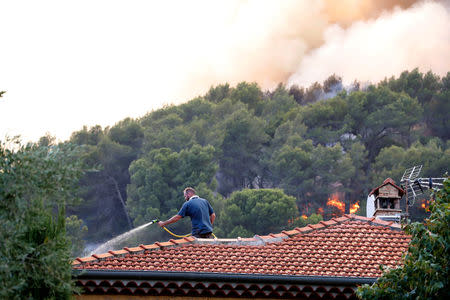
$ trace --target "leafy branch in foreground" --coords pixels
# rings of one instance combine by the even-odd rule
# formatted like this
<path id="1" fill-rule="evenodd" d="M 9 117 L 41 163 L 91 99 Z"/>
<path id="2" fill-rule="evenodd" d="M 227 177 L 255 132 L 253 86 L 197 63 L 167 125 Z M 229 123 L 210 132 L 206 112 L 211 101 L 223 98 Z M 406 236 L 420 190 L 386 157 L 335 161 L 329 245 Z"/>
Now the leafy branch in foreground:
<path id="1" fill-rule="evenodd" d="M 70 243 L 66 237 L 65 220 L 65 204 L 76 200 L 74 191 L 81 173 L 81 168 L 75 158 L 75 152 L 70 145 L 48 146 L 40 146 L 35 144 L 21 145 L 17 138 L 10 141 L 0 143 L 0 223 L 3 227 L 0 231 L 0 299 L 65 299 L 70 297 L 73 292 L 71 273 Z"/>

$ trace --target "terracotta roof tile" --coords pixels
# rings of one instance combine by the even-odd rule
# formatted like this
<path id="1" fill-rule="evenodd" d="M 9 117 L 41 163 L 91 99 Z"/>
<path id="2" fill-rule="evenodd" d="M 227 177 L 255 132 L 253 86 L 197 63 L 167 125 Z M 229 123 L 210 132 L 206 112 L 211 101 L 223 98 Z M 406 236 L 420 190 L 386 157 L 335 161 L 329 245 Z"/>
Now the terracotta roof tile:
<path id="1" fill-rule="evenodd" d="M 144 251 L 146 249 L 144 248 L 139 246 L 137 247 L 132 247 L 130 248 L 126 247 L 123 249 L 131 253 L 140 252 Z"/>
<path id="2" fill-rule="evenodd" d="M 155 244 L 152 244 L 148 245 L 142 245 L 140 246 L 146 250 L 160 250 L 160 246 Z"/>
<path id="3" fill-rule="evenodd" d="M 114 255 L 115 256 L 128 254 L 129 252 L 127 250 L 123 249 L 122 250 L 110 251 L 107 252 L 110 253 Z"/>
<path id="4" fill-rule="evenodd" d="M 294 230 L 287 230 L 289 231 L 283 230 L 282 233 L 288 236 L 291 236 L 296 235 L 300 233 L 300 231 L 296 229 L 292 229 Z"/>
<path id="5" fill-rule="evenodd" d="M 320 223 L 327 227 L 333 225 L 337 224 L 338 223 L 333 220 L 329 220 L 327 221 L 320 221 Z"/>
<path id="6" fill-rule="evenodd" d="M 407 249 L 410 237 L 400 230 L 398 224 L 352 215 L 345 216 L 305 227 L 270 235 L 247 238 L 228 240 L 222 244 L 217 240 L 198 240 L 191 237 L 118 250 L 85 258 L 77 258 L 71 266 L 75 269 L 126 270 L 229 273 L 311 276 L 377 277 L 381 275 L 379 264 L 394 267 L 400 264 L 402 255 Z"/>
<path id="7" fill-rule="evenodd" d="M 395 223 L 392 221 L 385 221 L 380 219 L 376 219 L 372 221 L 374 223 L 385 226 L 389 226 Z"/>
<path id="8" fill-rule="evenodd" d="M 269 235 L 275 238 L 285 238 L 289 237 L 285 234 L 283 233 L 280 233 L 276 234 L 271 234 Z"/>
<path id="9" fill-rule="evenodd" d="M 103 259 L 114 256 L 113 254 L 109 253 L 105 253 L 101 254 L 94 254 L 91 256 L 97 259 Z"/>
<path id="10" fill-rule="evenodd" d="M 349 219 L 346 214 L 345 216 L 344 214 L 344 216 L 338 218 L 332 219 L 337 222 L 339 222 L 337 223 L 343 222 Z"/>
<path id="11" fill-rule="evenodd" d="M 167 247 L 169 247 L 174 245 L 176 244 L 170 241 L 166 242 L 156 242 L 155 244 L 162 248 Z"/>
<path id="12" fill-rule="evenodd" d="M 75 259 L 81 263 L 84 263 L 98 260 L 96 258 L 91 256 L 92 257 L 77 258 Z"/>
<path id="13" fill-rule="evenodd" d="M 307 226 L 313 229 L 318 229 L 323 228 L 326 226 L 320 223 L 316 224 L 311 224 Z"/>

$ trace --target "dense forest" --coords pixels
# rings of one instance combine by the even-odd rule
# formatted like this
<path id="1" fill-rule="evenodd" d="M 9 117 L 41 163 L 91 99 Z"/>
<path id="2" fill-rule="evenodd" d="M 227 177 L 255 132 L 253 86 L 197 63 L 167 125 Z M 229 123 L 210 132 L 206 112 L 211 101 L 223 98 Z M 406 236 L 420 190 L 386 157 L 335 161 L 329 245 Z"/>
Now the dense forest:
<path id="1" fill-rule="evenodd" d="M 199 195 L 211 201 L 217 215 L 215 231 L 218 237 L 245 236 L 274 232 L 350 212 L 364 214 L 367 193 L 389 176 L 398 182 L 406 167 L 423 164 L 422 177 L 439 177 L 446 173 L 450 164 L 450 127 L 448 115 L 450 111 L 450 72 L 442 78 L 430 72 L 422 73 L 416 69 L 374 84 L 356 82 L 350 87 L 344 87 L 340 76 L 332 75 L 322 83 L 316 83 L 308 87 L 278 85 L 274 90 L 264 91 L 255 83 L 241 82 L 234 87 L 224 84 L 213 87 L 205 94 L 180 105 L 171 105 L 151 112 L 138 119 L 127 118 L 110 127 L 84 127 L 64 143 L 79 145 L 81 150 L 78 157 L 84 162 L 86 170 L 79 184 L 80 203 L 67 207 L 68 229 L 77 241 L 101 242 L 155 218 L 165 219 L 176 213 L 183 203 L 182 191 L 187 185 L 196 188 Z M 171 239 L 169 235 L 154 226 L 138 243 Z M 410 210 L 413 219 L 421 219 L 426 215 L 427 198 L 418 200 Z M 175 232 L 186 233 L 191 230 L 187 219 L 170 226 Z M 51 136 L 43 136 L 38 145 L 47 146 L 55 142 Z"/>

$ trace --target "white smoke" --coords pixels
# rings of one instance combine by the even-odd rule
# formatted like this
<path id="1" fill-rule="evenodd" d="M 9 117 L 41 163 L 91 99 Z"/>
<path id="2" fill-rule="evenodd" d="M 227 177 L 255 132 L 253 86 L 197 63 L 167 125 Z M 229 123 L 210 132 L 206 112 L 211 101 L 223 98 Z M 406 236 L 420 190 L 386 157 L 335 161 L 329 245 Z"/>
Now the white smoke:
<path id="1" fill-rule="evenodd" d="M 385 13 L 373 20 L 355 22 L 345 30 L 337 24 L 328 27 L 324 32 L 325 40 L 323 45 L 306 55 L 302 60 L 297 70 L 289 79 L 288 84 L 295 84 L 307 86 L 316 81 L 321 82 L 333 73 L 343 77 L 344 84 L 348 85 L 356 79 L 362 81 L 378 82 L 388 76 L 397 75 L 406 70 L 411 70 L 417 67 L 423 72 L 430 70 L 439 75 L 444 76 L 450 69 L 450 13 L 444 2 L 423 2 L 405 10 L 397 9 L 390 13 Z"/>
<path id="2" fill-rule="evenodd" d="M 375 82 L 387 76 L 396 75 L 405 70 L 419 67 L 421 71 L 431 70 L 441 76 L 449 70 L 449 26 L 448 1 L 420 2 L 416 0 L 286 0 L 168 1 L 80 0 L 75 3 L 55 0 L 25 1 L 0 1 L 0 41 L 0 90 L 8 91 L 0 102 L 0 136 L 21 134 L 35 140 L 47 132 L 65 138 L 84 125 L 110 125 L 126 117 L 136 117 L 169 103 L 180 103 L 207 92 L 211 86 L 226 83 L 234 85 L 241 81 L 256 82 L 264 89 L 272 89 L 282 82 L 296 83 L 306 88 L 313 81 L 321 82 L 333 73 L 343 78 L 345 87 L 354 80 Z"/>

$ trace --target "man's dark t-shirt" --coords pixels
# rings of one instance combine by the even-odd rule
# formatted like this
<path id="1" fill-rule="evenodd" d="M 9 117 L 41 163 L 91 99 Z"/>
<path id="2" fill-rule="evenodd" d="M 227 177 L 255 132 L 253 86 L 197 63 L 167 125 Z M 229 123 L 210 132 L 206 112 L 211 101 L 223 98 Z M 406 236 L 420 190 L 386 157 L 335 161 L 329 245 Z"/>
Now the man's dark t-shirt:
<path id="1" fill-rule="evenodd" d="M 184 203 L 182 207 L 178 213 L 181 217 L 189 216 L 191 218 L 192 228 L 192 235 L 204 234 L 213 232 L 212 225 L 210 219 L 210 215 L 214 212 L 211 206 L 208 201 L 204 199 L 197 196 L 193 196 L 190 200 Z"/>

